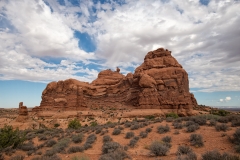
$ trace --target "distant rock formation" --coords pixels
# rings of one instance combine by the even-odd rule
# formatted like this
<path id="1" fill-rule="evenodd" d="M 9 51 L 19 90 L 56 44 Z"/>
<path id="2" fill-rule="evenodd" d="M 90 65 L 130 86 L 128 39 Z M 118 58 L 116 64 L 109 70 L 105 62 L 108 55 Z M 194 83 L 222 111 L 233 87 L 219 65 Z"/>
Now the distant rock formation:
<path id="1" fill-rule="evenodd" d="M 19 105 L 19 115 L 22 116 L 28 116 L 28 110 L 26 106 L 23 106 L 23 102 L 20 102 Z"/>
<path id="2" fill-rule="evenodd" d="M 181 116 L 191 115 L 191 112 L 194 106 L 197 106 L 197 102 L 193 94 L 189 93 L 189 87 L 188 74 L 171 54 L 171 52 L 162 48 L 156 49 L 158 50 L 148 52 L 144 59 L 144 61 L 140 66 L 136 68 L 134 74 L 129 73 L 125 76 L 120 73 L 120 69 L 117 67 L 116 71 L 111 71 L 110 69 L 102 71 L 98 74 L 98 78 L 91 83 L 82 82 L 74 79 L 69 79 L 64 81 L 52 82 L 48 84 L 42 94 L 42 100 L 40 106 L 33 109 L 33 111 L 56 110 L 60 111 L 71 110 L 83 110 L 87 108 L 100 108 L 104 107 L 119 108 L 124 107 L 144 109 L 168 109 L 179 114 Z"/>
<path id="3" fill-rule="evenodd" d="M 26 106 L 23 106 L 23 102 L 20 102 L 19 105 L 18 116 L 16 120 L 16 121 L 20 122 L 24 122 L 27 118 L 28 120 L 28 110 Z"/>

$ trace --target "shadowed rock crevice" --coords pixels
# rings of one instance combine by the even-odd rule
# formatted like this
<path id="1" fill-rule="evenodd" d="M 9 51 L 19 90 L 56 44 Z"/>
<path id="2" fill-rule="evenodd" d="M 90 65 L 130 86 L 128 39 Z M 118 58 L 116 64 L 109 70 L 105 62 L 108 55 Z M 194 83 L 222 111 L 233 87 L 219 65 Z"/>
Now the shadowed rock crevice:
<path id="1" fill-rule="evenodd" d="M 191 115 L 191 112 L 194 106 L 197 106 L 197 102 L 193 94 L 189 93 L 189 87 L 188 74 L 171 54 L 171 52 L 162 48 L 147 53 L 142 64 L 136 68 L 134 74 L 129 73 L 125 76 L 120 73 L 120 69 L 118 67 L 115 72 L 109 69 L 102 71 L 98 74 L 98 78 L 91 83 L 83 82 L 73 79 L 69 79 L 64 81 L 52 82 L 48 84 L 42 95 L 42 100 L 40 106 L 33 109 L 33 111 L 55 110 L 59 110 L 63 111 L 68 110 L 83 110 L 87 108 L 100 108 L 104 107 L 119 108 L 152 109 L 168 109 L 182 116 Z"/>

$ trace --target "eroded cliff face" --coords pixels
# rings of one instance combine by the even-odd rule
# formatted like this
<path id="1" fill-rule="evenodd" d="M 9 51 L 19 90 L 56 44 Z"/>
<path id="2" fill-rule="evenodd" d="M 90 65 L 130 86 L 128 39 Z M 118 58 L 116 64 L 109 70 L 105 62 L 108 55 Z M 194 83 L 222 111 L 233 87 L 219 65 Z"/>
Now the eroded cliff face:
<path id="1" fill-rule="evenodd" d="M 189 93 L 189 86 L 188 75 L 175 58 L 171 56 L 171 52 L 162 48 L 147 53 L 142 64 L 138 67 L 136 69 L 134 74 L 130 73 L 125 76 L 121 74 L 118 67 L 116 71 L 106 70 L 100 72 L 97 79 L 90 83 L 83 82 L 73 79 L 69 79 L 64 81 L 52 82 L 48 84 L 42 95 L 42 100 L 40 106 L 33 109 L 33 111 L 52 110 L 83 110 L 86 108 L 100 108 L 105 107 L 118 108 L 125 107 L 144 109 L 170 109 L 180 115 L 191 115 L 191 111 L 197 104 L 193 94 Z"/>

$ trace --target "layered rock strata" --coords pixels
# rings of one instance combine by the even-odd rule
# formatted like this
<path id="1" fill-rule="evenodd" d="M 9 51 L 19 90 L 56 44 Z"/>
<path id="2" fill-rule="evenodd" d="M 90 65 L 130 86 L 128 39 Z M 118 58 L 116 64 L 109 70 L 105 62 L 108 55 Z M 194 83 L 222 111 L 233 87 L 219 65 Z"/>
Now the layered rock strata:
<path id="1" fill-rule="evenodd" d="M 40 106 L 33 109 L 33 111 L 56 110 L 60 111 L 71 110 L 83 110 L 87 108 L 102 108 L 106 107 L 111 108 L 124 108 L 147 109 L 169 109 L 181 115 L 191 115 L 191 112 L 194 106 L 197 106 L 197 102 L 193 94 L 189 93 L 189 87 L 188 74 L 171 54 L 171 51 L 160 48 L 156 50 L 148 52 L 144 59 L 144 61 L 140 66 L 136 68 L 134 74 L 128 73 L 125 77 L 122 73 L 121 75 L 119 67 L 116 71 L 107 70 L 101 71 L 98 75 L 97 79 L 90 83 L 83 82 L 73 79 L 69 79 L 64 81 L 52 82 L 48 84 L 42 94 L 42 100 Z"/>

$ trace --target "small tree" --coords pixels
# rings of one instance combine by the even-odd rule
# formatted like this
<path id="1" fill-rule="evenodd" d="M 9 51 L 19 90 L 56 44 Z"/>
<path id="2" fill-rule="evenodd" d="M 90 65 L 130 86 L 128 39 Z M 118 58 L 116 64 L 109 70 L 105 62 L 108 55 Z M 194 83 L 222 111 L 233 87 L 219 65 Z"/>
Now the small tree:
<path id="1" fill-rule="evenodd" d="M 68 128 L 75 129 L 77 129 L 81 127 L 81 125 L 78 119 L 74 118 L 76 119 L 70 121 L 68 124 Z"/>
<path id="2" fill-rule="evenodd" d="M 14 130 L 12 126 L 5 125 L 3 129 L 2 127 L 0 130 L 0 150 L 7 147 L 11 147 L 15 148 L 20 145 L 25 141 L 25 133 L 21 132 L 20 132 L 18 128 Z"/>

